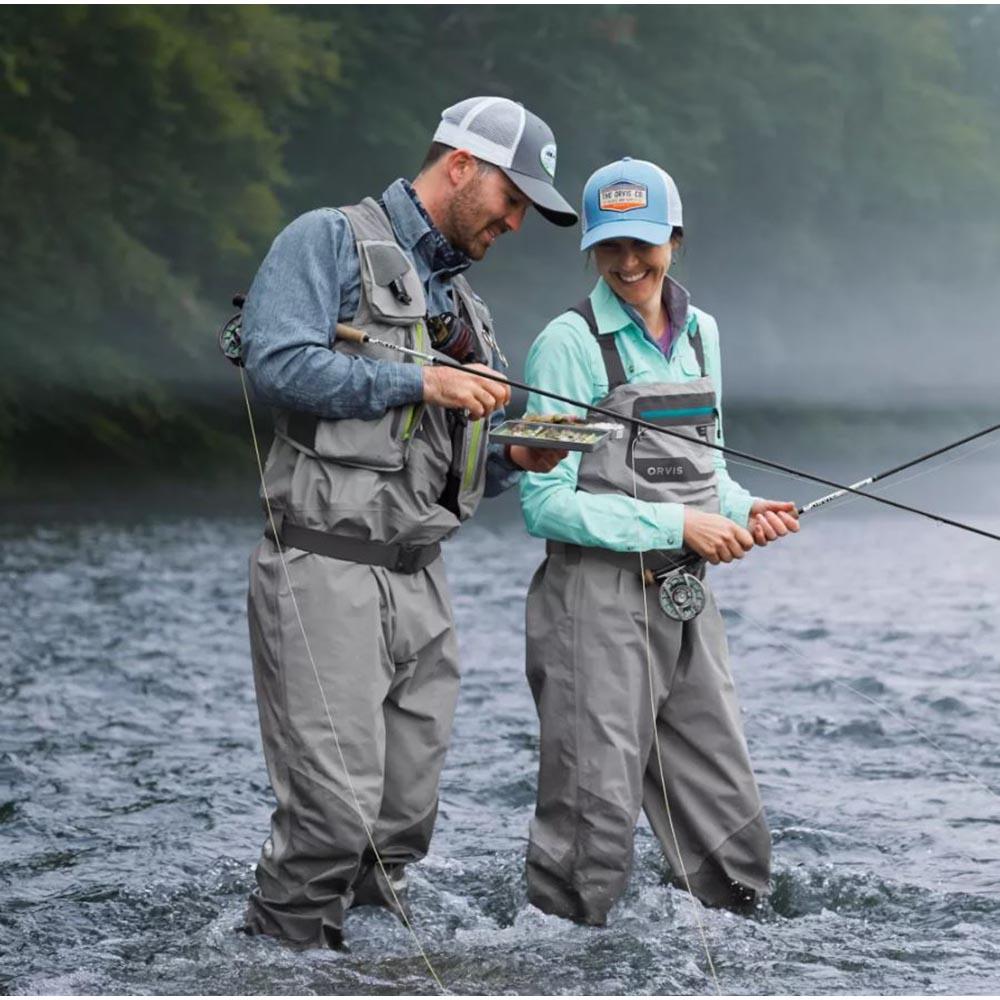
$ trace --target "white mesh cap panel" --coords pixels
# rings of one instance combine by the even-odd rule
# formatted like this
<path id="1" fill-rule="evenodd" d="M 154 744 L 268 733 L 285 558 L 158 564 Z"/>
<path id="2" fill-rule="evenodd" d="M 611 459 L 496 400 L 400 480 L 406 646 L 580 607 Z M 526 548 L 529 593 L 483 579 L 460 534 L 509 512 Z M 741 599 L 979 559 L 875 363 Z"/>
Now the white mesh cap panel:
<path id="1" fill-rule="evenodd" d="M 525 127 L 525 112 L 522 106 L 505 98 L 482 97 L 465 100 L 445 110 L 433 140 L 457 148 L 465 148 L 481 159 L 502 167 L 510 167 Z"/>
<path id="2" fill-rule="evenodd" d="M 463 100 L 445 109 L 433 137 L 434 141 L 453 148 L 466 150 L 479 160 L 500 167 L 509 179 L 531 202 L 547 220 L 561 226 L 575 225 L 578 220 L 577 214 L 554 187 L 556 148 L 552 131 L 542 119 L 511 99 L 494 96 L 480 96 Z"/>
<path id="3" fill-rule="evenodd" d="M 511 101 L 499 98 L 483 100 L 479 105 L 467 114 L 463 124 L 466 129 L 514 153 L 523 130 L 525 114 L 523 107 Z"/>
<path id="4" fill-rule="evenodd" d="M 683 227 L 682 203 L 677 186 L 672 177 L 660 167 L 653 163 L 649 164 L 661 175 L 666 189 L 667 205 L 667 223 L 673 227 Z"/>

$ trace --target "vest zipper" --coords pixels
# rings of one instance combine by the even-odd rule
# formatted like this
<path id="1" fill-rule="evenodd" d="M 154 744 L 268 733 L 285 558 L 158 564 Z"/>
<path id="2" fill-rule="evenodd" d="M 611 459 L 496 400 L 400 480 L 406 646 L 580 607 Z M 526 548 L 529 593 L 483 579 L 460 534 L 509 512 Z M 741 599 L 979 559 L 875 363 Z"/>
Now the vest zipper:
<path id="1" fill-rule="evenodd" d="M 415 430 L 423 410 L 423 403 L 411 404 L 406 408 L 402 436 L 403 441 L 408 441 Z M 425 345 L 423 320 L 418 320 L 414 327 L 414 349 L 422 351 L 428 350 Z M 424 362 L 420 359 L 413 359 L 418 364 L 423 366 Z"/>
<path id="2" fill-rule="evenodd" d="M 478 462 L 479 446 L 482 435 L 483 424 L 487 418 L 484 417 L 474 422 L 471 427 L 469 449 L 462 481 L 462 490 L 470 489 L 474 480 Z"/>

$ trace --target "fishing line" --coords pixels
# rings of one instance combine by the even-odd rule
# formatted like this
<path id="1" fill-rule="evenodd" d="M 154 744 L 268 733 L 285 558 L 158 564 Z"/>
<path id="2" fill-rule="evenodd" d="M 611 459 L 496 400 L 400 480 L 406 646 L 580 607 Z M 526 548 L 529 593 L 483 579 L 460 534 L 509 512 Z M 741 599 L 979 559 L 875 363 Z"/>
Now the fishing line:
<path id="1" fill-rule="evenodd" d="M 995 798 L 1000 799 L 1000 794 L 969 770 L 953 755 L 919 727 L 906 718 L 874 698 L 842 681 L 833 678 L 830 683 L 843 688 L 872 704 L 891 717 L 904 724 L 952 763 L 958 772 L 979 786 Z M 769 626 L 742 612 L 731 607 L 727 609 L 758 629 L 778 645 L 810 666 L 815 664 L 799 650 L 785 642 L 775 634 Z M 827 665 L 845 669 L 842 664 L 836 664 L 827 658 L 824 661 Z"/>
<path id="2" fill-rule="evenodd" d="M 966 460 L 982 451 L 1000 444 L 999 440 L 992 440 L 980 444 L 959 455 L 912 473 L 904 478 L 878 486 L 879 490 L 884 491 L 904 484 L 958 462 Z M 856 502 L 857 497 L 847 496 L 838 500 L 830 509 L 837 509 Z"/>
<path id="3" fill-rule="evenodd" d="M 993 440 L 982 443 L 958 455 L 915 472 L 908 476 L 890 483 L 876 485 L 880 494 L 896 486 L 901 485 L 971 457 L 982 451 L 1000 444 L 1000 440 Z M 797 477 L 779 471 L 766 469 L 754 464 L 736 459 L 727 458 L 727 467 L 731 465 L 757 472 L 768 472 L 772 475 L 798 483 Z M 832 502 L 831 511 L 847 505 L 856 503 L 859 497 L 849 495 Z M 965 442 L 964 440 L 949 446 L 949 450 Z M 991 432 L 991 428 L 981 432 L 983 434 Z"/>
<path id="4" fill-rule="evenodd" d="M 287 584 L 295 615 L 311 667 L 318 686 L 323 706 L 350 793 L 370 847 L 401 918 L 433 980 L 442 994 L 449 993 L 432 964 L 397 894 L 375 843 L 372 830 L 365 816 L 353 781 L 349 771 L 329 705 L 305 629 L 273 514 L 269 495 L 267 490 L 263 464 L 243 368 L 238 366 L 268 520 Z"/>
<path id="5" fill-rule="evenodd" d="M 915 473 L 895 483 L 879 485 L 884 480 L 904 470 L 911 468 L 1000 429 L 1000 425 L 995 425 L 980 430 L 949 444 L 940 447 L 929 453 L 915 458 L 861 480 L 853 485 L 870 484 L 883 491 L 894 485 L 899 485 L 952 463 L 970 457 L 979 451 L 997 444 L 996 440 L 986 442 L 956 457 Z M 833 510 L 858 500 L 858 496 L 850 496 L 842 489 L 807 502 L 796 509 L 800 516 L 826 506 Z M 700 559 L 697 553 L 691 552 L 667 568 L 651 575 L 646 582 L 661 582 L 670 578 L 677 572 L 698 563 Z M 727 464 L 738 465 L 760 471 L 756 467 L 730 460 Z M 860 494 L 868 497 L 876 494 Z"/>
<path id="6" fill-rule="evenodd" d="M 644 554 L 640 545 L 638 551 L 640 570 L 640 584 L 643 602 L 646 659 L 655 754 L 657 759 L 660 782 L 668 825 L 683 879 L 693 907 L 693 912 L 711 975 L 717 995 L 721 996 L 722 992 L 710 950 L 706 932 L 699 912 L 700 904 L 692 889 L 673 821 L 668 796 L 659 736 L 655 699 L 653 669 L 649 628 L 649 617 L 645 579 Z M 632 444 L 632 461 L 633 497 L 638 505 L 637 478 L 635 468 L 635 448 L 638 441 L 638 436 Z"/>
<path id="7" fill-rule="evenodd" d="M 593 412 L 630 425 L 681 439 L 690 444 L 692 438 L 685 434 L 634 416 L 628 416 L 593 403 L 587 403 L 514 380 L 503 375 L 474 370 L 441 356 L 409 348 L 376 338 L 347 324 L 337 323 L 336 335 L 353 343 L 376 345 L 410 357 L 420 358 L 435 366 L 451 368 L 491 381 L 500 383 Z M 787 473 L 843 492 L 865 497 L 882 504 L 1000 542 L 1000 535 L 918 508 L 898 502 L 877 494 L 866 493 L 857 487 L 864 484 L 846 485 L 726 446 L 698 439 L 698 445 L 724 454 L 757 463 L 762 467 Z M 963 441 L 970 440 L 1000 428 L 998 424 L 967 437 Z M 907 463 L 890 471 L 897 472 L 915 463 Z M 932 453 L 936 455 L 956 445 L 952 444 Z"/>

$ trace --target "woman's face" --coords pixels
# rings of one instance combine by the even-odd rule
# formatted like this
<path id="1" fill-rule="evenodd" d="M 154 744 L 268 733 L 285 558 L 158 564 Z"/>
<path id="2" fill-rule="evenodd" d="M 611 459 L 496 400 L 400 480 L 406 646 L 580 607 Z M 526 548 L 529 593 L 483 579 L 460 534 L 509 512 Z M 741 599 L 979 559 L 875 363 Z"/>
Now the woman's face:
<path id="1" fill-rule="evenodd" d="M 630 238 L 618 238 L 600 242 L 594 246 L 594 258 L 599 274 L 619 297 L 631 305 L 638 306 L 660 299 L 664 280 L 672 262 L 672 246 L 670 242 L 660 245 L 650 244 Z"/>

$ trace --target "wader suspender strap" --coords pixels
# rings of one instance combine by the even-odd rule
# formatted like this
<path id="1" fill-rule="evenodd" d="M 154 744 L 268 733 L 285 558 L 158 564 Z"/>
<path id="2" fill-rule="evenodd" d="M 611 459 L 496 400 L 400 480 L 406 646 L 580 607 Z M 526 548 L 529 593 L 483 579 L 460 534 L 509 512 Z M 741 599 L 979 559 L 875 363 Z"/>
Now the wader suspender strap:
<path id="1" fill-rule="evenodd" d="M 628 380 L 616 345 L 614 333 L 604 334 L 599 333 L 596 319 L 590 299 L 586 298 L 580 303 L 569 310 L 581 316 L 585 321 L 591 333 L 597 340 L 600 347 L 609 385 L 609 393 L 618 387 L 627 384 Z"/>
<path id="2" fill-rule="evenodd" d="M 316 415 L 303 411 L 294 410 L 289 412 L 286 428 L 286 433 L 288 437 L 300 445 L 311 450 L 315 450 L 315 441 L 319 419 Z"/>
<path id="3" fill-rule="evenodd" d="M 604 334 L 599 333 L 592 304 L 589 297 L 569 310 L 581 316 L 585 321 L 591 333 L 597 340 L 601 350 L 609 385 L 609 392 L 622 385 L 627 384 L 628 380 L 617 348 L 614 333 Z M 702 377 L 707 377 L 707 372 L 704 348 L 696 318 L 688 332 L 689 338 L 699 366 Z"/>
<path id="4" fill-rule="evenodd" d="M 707 372 L 704 348 L 699 328 L 696 319 L 695 319 L 688 335 L 696 356 L 702 378 L 707 377 Z"/>

